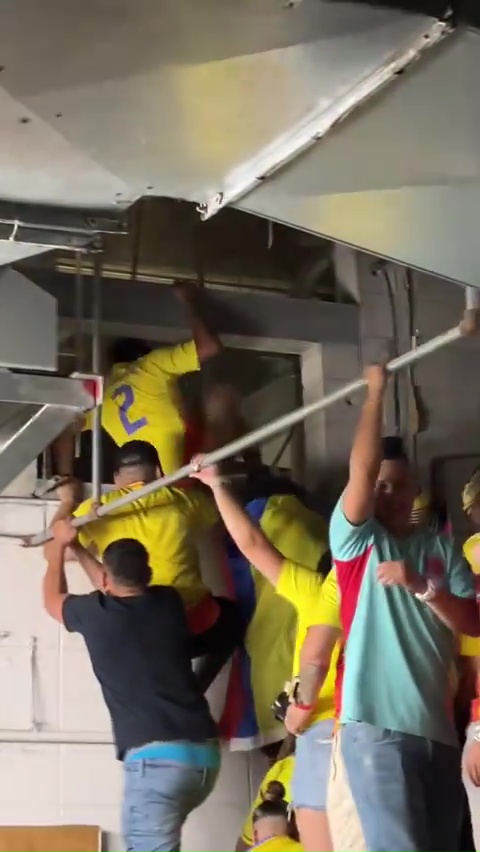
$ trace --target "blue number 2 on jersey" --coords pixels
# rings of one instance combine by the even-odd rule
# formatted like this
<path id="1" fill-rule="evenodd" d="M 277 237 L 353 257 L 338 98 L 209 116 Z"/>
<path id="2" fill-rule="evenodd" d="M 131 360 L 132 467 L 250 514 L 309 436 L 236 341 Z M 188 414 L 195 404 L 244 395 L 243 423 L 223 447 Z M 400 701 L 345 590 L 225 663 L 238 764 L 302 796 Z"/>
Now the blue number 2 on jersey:
<path id="1" fill-rule="evenodd" d="M 115 400 L 120 397 L 124 397 L 119 406 L 119 414 L 121 422 L 128 436 L 132 436 L 140 429 L 148 424 L 147 418 L 143 417 L 133 421 L 129 419 L 129 411 L 134 403 L 135 399 L 133 390 L 131 386 L 127 384 L 123 384 L 116 389 L 111 398 Z"/>

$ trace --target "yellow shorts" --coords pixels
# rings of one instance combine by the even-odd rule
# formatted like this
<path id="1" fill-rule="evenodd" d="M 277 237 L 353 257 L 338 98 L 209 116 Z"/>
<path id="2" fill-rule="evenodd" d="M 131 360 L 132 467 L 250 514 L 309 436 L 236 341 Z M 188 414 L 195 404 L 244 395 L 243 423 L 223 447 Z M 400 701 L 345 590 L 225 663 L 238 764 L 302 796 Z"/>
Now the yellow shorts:
<path id="1" fill-rule="evenodd" d="M 334 852 L 367 852 L 363 832 L 355 805 L 353 800 L 341 754 L 341 728 L 335 735 L 333 744 L 327 793 L 327 812 L 333 847 Z"/>

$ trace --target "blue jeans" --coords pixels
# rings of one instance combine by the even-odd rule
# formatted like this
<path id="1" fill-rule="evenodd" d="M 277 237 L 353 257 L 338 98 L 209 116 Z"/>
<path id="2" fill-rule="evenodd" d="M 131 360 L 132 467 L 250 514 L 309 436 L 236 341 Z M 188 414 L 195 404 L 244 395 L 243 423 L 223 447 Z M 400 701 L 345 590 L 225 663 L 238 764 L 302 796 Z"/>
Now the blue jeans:
<path id="1" fill-rule="evenodd" d="M 449 852 L 458 848 L 462 802 L 460 748 L 428 740 L 420 737 L 380 728 L 362 722 L 353 722 L 343 725 L 341 739 L 342 755 L 352 793 L 362 825 L 367 849 L 371 852 L 384 852 L 388 850 L 401 850 L 405 852 Z"/>
<path id="2" fill-rule="evenodd" d="M 124 765 L 123 831 L 127 852 L 178 852 L 181 847 L 181 830 L 190 812 L 202 804 L 214 788 L 220 768 L 205 768 L 159 759 L 148 759 L 128 760 Z"/>
<path id="3" fill-rule="evenodd" d="M 312 726 L 296 738 L 295 760 L 292 784 L 292 803 L 295 808 L 304 808 L 321 811 L 326 810 L 327 789 L 332 749 L 334 719 L 316 721 Z"/>

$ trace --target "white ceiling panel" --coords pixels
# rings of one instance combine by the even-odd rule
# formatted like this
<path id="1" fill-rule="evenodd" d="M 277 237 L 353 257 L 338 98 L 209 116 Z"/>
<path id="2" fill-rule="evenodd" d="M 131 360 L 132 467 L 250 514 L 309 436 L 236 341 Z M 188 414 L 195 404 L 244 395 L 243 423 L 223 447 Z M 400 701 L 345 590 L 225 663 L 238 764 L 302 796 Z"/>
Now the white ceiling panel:
<path id="1" fill-rule="evenodd" d="M 466 29 L 455 34 L 434 50 L 380 96 L 358 111 L 300 158 L 272 177 L 238 203 L 241 208 L 368 251 L 442 276 L 474 285 L 480 285 L 480 242 L 478 238 L 478 224 L 480 213 L 480 99 L 477 92 L 480 75 L 480 34 Z"/>
<path id="2" fill-rule="evenodd" d="M 78 5 L 56 0 L 4 0 L 0 6 L 0 84 L 14 102 L 2 117 L 0 141 L 0 196 L 70 205 L 129 203 L 144 194 L 165 195 L 204 202 L 221 193 L 229 195 L 261 166 L 270 168 L 304 146 L 305 136 L 338 120 L 394 74 L 394 69 L 414 58 L 428 43 L 433 19 L 349 3 L 306 0 L 291 7 L 282 0 L 246 0 L 239 4 L 213 0 L 86 0 Z M 30 122 L 20 123 L 25 110 Z"/>

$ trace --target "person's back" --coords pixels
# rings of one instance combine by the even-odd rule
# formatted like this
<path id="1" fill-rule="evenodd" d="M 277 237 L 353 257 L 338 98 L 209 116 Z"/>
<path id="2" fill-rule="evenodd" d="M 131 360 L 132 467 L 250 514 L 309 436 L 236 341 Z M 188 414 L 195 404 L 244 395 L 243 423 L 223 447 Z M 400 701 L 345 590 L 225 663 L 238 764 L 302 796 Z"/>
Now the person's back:
<path id="1" fill-rule="evenodd" d="M 223 597 L 215 597 L 202 579 L 197 534 L 213 526 L 218 521 L 218 514 L 210 495 L 189 481 L 186 489 L 164 487 L 144 497 L 140 497 L 129 505 L 86 524 L 80 531 L 79 540 L 84 547 L 102 557 L 112 543 L 121 539 L 134 539 L 142 544 L 148 555 L 152 584 L 174 587 L 181 596 L 187 611 L 188 623 L 197 643 L 191 656 L 203 658 L 195 673 L 204 691 L 207 690 L 243 636 L 243 627 L 235 603 Z M 102 504 L 107 505 L 157 479 L 159 475 L 159 458 L 154 446 L 146 442 L 133 440 L 118 448 L 115 461 L 115 490 L 102 495 Z M 93 510 L 93 500 L 86 500 L 73 512 L 76 517 L 87 514 Z"/>
<path id="2" fill-rule="evenodd" d="M 117 445 L 121 446 L 133 437 L 150 442 L 155 446 L 160 457 L 164 473 L 170 473 L 184 462 L 184 443 L 186 426 L 183 415 L 178 385 L 178 376 L 200 369 L 195 343 L 191 341 L 174 347 L 159 348 L 130 363 L 118 363 L 113 366 L 105 385 L 102 412 L 102 423 Z"/>
<path id="3" fill-rule="evenodd" d="M 147 550 L 152 571 L 152 584 L 171 585 L 177 589 L 188 607 L 194 606 L 207 596 L 209 591 L 202 579 L 195 534 L 215 524 L 219 518 L 213 503 L 208 495 L 195 488 L 184 489 L 173 487 L 165 487 L 84 526 L 80 535 L 81 542 L 87 547 L 92 542 L 101 556 L 110 543 L 122 538 L 133 538 L 141 542 Z M 109 505 L 125 495 L 140 489 L 145 482 L 141 481 L 122 488 L 117 488 L 104 494 L 101 501 L 102 505 Z M 88 514 L 92 509 L 92 499 L 83 502 L 75 511 L 76 518 Z"/>
<path id="4" fill-rule="evenodd" d="M 181 601 L 176 591 L 170 587 L 155 586 L 136 596 L 116 597 L 96 592 L 86 596 L 72 596 L 63 609 L 66 627 L 81 633 L 85 639 L 94 672 L 99 682 L 112 720 L 119 758 L 123 759 L 127 752 L 148 742 L 183 740 L 199 742 L 216 737 L 216 727 L 211 717 L 206 699 L 200 693 L 190 660 L 190 638 Z"/>
<path id="5" fill-rule="evenodd" d="M 111 543 L 104 553 L 104 563 L 99 562 L 76 540 L 76 531 L 65 518 L 54 525 L 54 545 L 60 545 L 60 552 L 47 548 L 48 567 L 44 585 L 46 610 L 69 630 L 83 635 L 94 672 L 100 685 L 111 718 L 118 760 L 123 762 L 125 774 L 123 816 L 123 827 L 127 848 L 132 852 L 180 849 L 182 827 L 189 813 L 203 802 L 214 787 L 220 767 L 220 752 L 216 727 L 191 665 L 191 643 L 184 606 L 178 593 L 171 587 L 149 587 L 151 576 L 146 550 L 137 540 L 125 539 Z M 64 558 L 69 545 L 100 591 L 85 595 L 65 594 Z"/>

